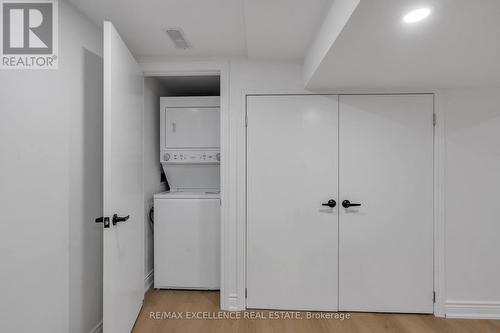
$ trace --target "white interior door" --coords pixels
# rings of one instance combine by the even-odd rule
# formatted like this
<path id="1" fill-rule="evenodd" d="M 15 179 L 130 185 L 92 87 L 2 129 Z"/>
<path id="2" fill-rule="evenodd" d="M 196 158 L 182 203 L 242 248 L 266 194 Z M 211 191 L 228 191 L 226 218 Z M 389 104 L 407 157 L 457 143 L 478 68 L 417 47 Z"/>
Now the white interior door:
<path id="1" fill-rule="evenodd" d="M 338 207 L 321 206 L 331 200 L 338 201 L 337 167 L 338 145 L 338 96 L 299 95 L 293 96 L 247 96 L 247 114 L 248 118 L 247 137 L 247 308 L 256 308 L 337 311 L 338 253 Z"/>
<path id="2" fill-rule="evenodd" d="M 142 171 L 143 105 L 143 76 L 140 68 L 112 24 L 105 21 L 104 26 L 104 194 L 104 216 L 112 217 L 115 213 L 121 217 L 130 215 L 130 219 L 104 229 L 103 263 L 104 281 L 103 327 L 105 333 L 119 333 L 130 332 L 142 305 L 144 290 L 144 251 L 143 220 L 144 216 Z"/>
<path id="3" fill-rule="evenodd" d="M 339 251 L 339 308 L 343 311 L 366 311 L 432 313 L 433 309 L 433 109 L 433 95 L 369 95 L 363 96 L 339 96 L 340 112 L 339 158 L 340 164 Z M 362 205 L 358 207 L 344 208 L 341 203 L 345 200 Z"/>

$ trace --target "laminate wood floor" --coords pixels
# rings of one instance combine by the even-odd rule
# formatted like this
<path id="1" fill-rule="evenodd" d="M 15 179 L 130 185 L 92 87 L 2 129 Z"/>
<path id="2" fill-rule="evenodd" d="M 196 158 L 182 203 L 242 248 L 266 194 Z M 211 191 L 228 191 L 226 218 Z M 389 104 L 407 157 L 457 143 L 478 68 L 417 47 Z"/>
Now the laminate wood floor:
<path id="1" fill-rule="evenodd" d="M 376 333 L 380 332 L 409 333 L 431 332 L 442 333 L 500 333 L 500 320 L 465 320 L 437 318 L 431 315 L 395 314 L 361 313 L 352 313 L 350 319 L 306 319 L 307 313 L 303 312 L 298 314 L 302 319 L 269 319 L 271 317 L 277 318 L 286 314 L 270 311 L 247 311 L 238 313 L 241 319 L 214 319 L 219 316 L 228 316 L 230 313 L 219 311 L 219 292 L 205 291 L 196 291 L 148 290 L 143 306 L 132 333 L 165 333 L 176 332 L 183 333 L 210 332 L 224 333 L 228 332 L 249 333 L 281 333 L 290 332 L 294 333 L 329 332 L 358 333 L 365 332 Z M 268 319 L 258 318 L 250 319 L 243 318 L 250 315 L 264 317 Z M 187 317 L 202 317 L 209 316 L 205 319 L 187 319 Z M 232 316 L 237 316 L 233 311 Z"/>

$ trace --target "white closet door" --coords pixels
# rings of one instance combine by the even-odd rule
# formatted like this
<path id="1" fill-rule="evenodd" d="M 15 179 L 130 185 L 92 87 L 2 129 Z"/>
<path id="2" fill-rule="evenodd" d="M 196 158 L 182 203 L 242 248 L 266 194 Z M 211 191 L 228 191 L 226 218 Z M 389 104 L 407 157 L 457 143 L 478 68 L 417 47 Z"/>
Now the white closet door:
<path id="1" fill-rule="evenodd" d="M 337 181 L 338 133 L 338 96 L 251 96 L 247 98 L 248 127 L 247 132 L 247 308 L 314 310 L 329 310 L 334 311 L 338 309 L 338 207 L 332 208 L 321 205 L 331 200 L 337 201 L 338 185 Z"/>
<path id="2" fill-rule="evenodd" d="M 340 96 L 340 146 L 339 263 L 339 308 L 343 311 L 366 311 L 428 313 L 433 311 L 433 191 L 433 95 L 369 95 L 363 96 Z M 341 207 L 343 199 L 362 206 L 346 208 Z"/>

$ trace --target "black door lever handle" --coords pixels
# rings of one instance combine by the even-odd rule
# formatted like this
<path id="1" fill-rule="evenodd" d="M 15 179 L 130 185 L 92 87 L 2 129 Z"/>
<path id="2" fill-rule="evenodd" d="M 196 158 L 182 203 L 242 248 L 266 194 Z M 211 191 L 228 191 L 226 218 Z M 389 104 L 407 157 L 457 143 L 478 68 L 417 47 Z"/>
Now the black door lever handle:
<path id="1" fill-rule="evenodd" d="M 348 200 L 344 200 L 342 203 L 342 206 L 345 208 L 360 206 L 362 205 L 359 203 L 352 203 Z"/>
<path id="2" fill-rule="evenodd" d="M 130 217 L 130 215 L 128 215 L 124 217 L 120 217 L 116 214 L 114 214 L 112 220 L 112 224 L 115 225 L 119 222 L 123 222 L 127 221 Z"/>
<path id="3" fill-rule="evenodd" d="M 336 201 L 332 199 L 330 200 L 326 203 L 322 203 L 322 206 L 327 206 L 331 208 L 337 207 L 336 206 Z"/>

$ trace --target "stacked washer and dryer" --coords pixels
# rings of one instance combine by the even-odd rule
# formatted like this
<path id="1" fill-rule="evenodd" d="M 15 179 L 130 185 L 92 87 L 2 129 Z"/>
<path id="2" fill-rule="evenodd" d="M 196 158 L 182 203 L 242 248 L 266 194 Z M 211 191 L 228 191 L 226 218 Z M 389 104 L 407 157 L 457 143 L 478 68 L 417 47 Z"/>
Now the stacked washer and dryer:
<path id="1" fill-rule="evenodd" d="M 171 190 L 154 195 L 154 287 L 158 289 L 203 289 L 208 290 L 220 288 L 220 109 L 220 97 L 163 97 L 160 101 L 160 160 Z"/>

